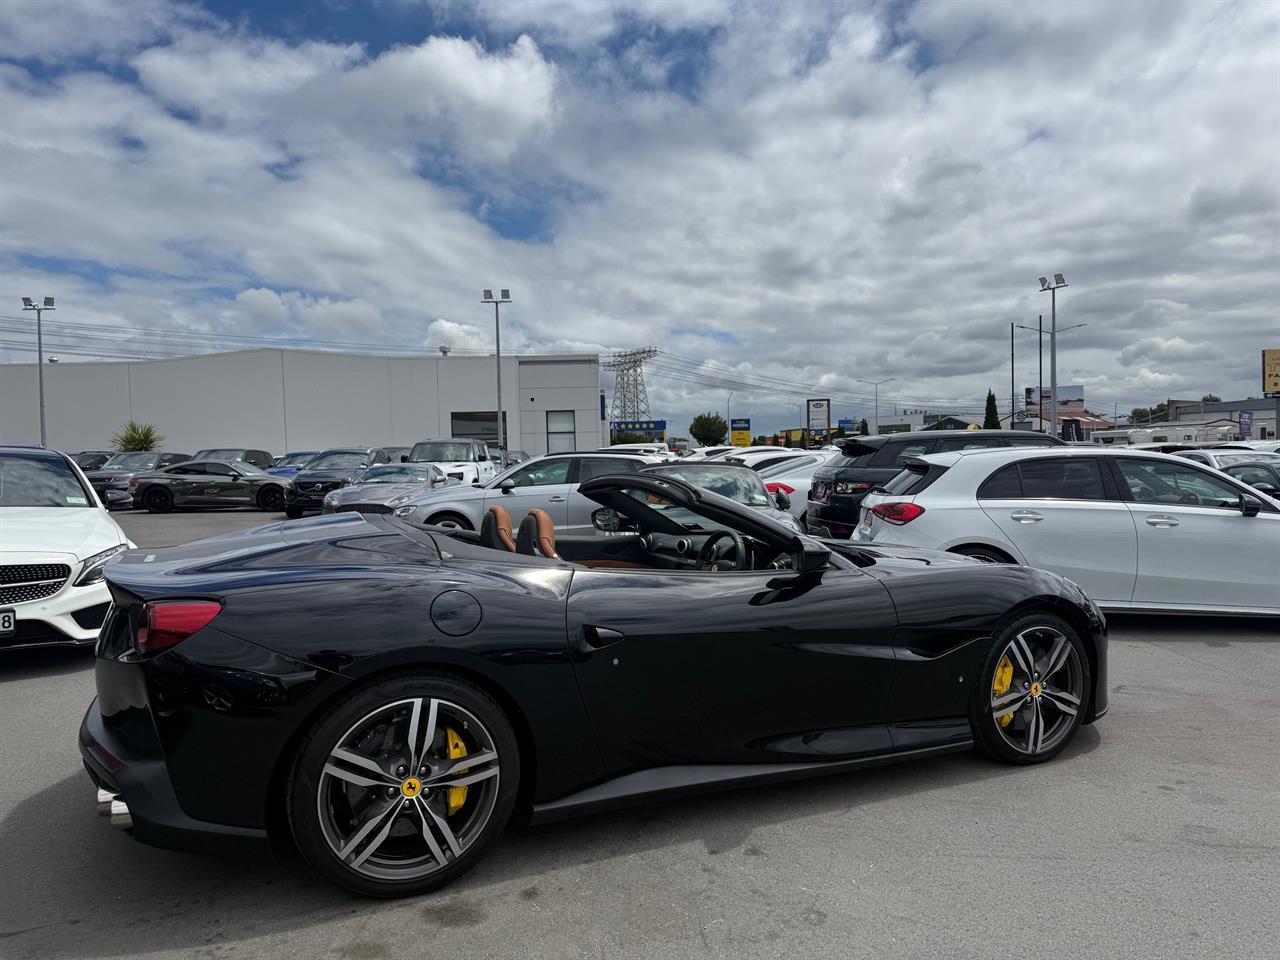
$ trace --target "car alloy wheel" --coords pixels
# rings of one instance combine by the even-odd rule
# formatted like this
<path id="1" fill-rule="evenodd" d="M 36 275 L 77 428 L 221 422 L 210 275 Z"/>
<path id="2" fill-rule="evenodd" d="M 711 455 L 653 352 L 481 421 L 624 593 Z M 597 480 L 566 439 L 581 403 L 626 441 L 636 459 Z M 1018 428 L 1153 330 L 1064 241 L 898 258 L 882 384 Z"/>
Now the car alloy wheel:
<path id="1" fill-rule="evenodd" d="M 284 504 L 284 492 L 277 487 L 265 487 L 259 497 L 259 507 L 265 511 L 276 512 L 282 509 Z"/>
<path id="2" fill-rule="evenodd" d="M 316 808 L 323 837 L 333 857 L 350 871 L 374 881 L 418 882 L 449 867 L 483 836 L 500 793 L 500 763 L 494 738 L 475 714 L 449 700 L 433 697 L 416 697 L 392 702 L 370 712 L 349 728 L 329 750 L 316 791 Z"/>
<path id="3" fill-rule="evenodd" d="M 1030 758 L 1054 752 L 1076 728 L 1085 698 L 1085 672 L 1076 645 L 1060 630 L 1046 624 L 1029 626 L 1012 635 L 998 658 L 990 687 L 990 710 L 999 736 L 1009 748 Z"/>

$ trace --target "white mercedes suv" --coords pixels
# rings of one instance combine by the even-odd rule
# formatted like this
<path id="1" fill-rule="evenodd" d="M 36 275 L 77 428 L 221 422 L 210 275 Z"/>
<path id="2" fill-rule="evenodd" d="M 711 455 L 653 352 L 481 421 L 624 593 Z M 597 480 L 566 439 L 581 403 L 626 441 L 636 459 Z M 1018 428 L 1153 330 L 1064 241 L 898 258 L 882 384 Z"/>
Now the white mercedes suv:
<path id="1" fill-rule="evenodd" d="M 133 546 L 98 498 L 82 471 L 65 454 L 33 446 L 0 445 L 0 651 L 47 645 L 80 645 L 94 643 L 111 601 L 103 576 L 103 567 L 112 558 Z"/>

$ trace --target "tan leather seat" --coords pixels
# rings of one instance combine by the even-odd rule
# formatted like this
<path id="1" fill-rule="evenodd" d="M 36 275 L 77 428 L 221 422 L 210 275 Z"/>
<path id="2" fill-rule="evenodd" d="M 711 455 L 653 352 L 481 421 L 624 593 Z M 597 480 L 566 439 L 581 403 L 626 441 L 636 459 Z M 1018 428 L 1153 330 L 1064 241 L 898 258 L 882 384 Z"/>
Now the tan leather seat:
<path id="1" fill-rule="evenodd" d="M 489 508 L 482 521 L 480 536 L 481 545 L 495 549 L 505 550 L 513 553 L 517 552 L 517 544 L 513 534 L 511 517 L 503 507 L 495 505 Z"/>
<path id="2" fill-rule="evenodd" d="M 532 509 L 522 521 L 518 530 L 516 540 L 518 552 L 528 555 L 548 557 L 554 559 L 561 559 L 556 551 L 556 540 L 554 524 L 550 516 L 542 509 Z"/>

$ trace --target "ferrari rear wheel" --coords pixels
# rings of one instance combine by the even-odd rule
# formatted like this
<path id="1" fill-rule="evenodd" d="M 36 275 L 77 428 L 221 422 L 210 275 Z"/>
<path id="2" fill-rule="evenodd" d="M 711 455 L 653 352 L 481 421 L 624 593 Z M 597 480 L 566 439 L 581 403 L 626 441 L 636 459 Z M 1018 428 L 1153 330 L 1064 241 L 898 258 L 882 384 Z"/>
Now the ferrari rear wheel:
<path id="1" fill-rule="evenodd" d="M 970 699 L 970 721 L 977 745 L 993 757 L 1021 765 L 1042 762 L 1060 753 L 1075 735 L 1087 709 L 1091 682 L 1088 658 L 1077 632 L 1061 618 L 1046 612 L 1034 612 L 1017 618 L 998 633 Z"/>
<path id="2" fill-rule="evenodd" d="M 412 671 L 360 689 L 334 706 L 304 741 L 288 781 L 286 803 L 291 830 L 304 856 L 321 873 L 345 888 L 368 896 L 395 897 L 419 894 L 444 885 L 474 865 L 511 816 L 519 778 L 519 755 L 514 733 L 502 709 L 485 691 L 463 680 L 444 674 Z"/>
<path id="3" fill-rule="evenodd" d="M 166 513 L 173 509 L 173 498 L 169 491 L 161 487 L 152 487 L 145 492 L 142 501 L 143 506 L 151 513 Z"/>

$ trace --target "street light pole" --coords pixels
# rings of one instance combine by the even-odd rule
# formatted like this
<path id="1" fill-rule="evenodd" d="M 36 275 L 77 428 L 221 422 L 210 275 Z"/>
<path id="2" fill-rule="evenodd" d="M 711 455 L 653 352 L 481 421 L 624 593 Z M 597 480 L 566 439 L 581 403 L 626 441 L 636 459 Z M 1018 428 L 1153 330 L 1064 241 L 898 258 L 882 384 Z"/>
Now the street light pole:
<path id="1" fill-rule="evenodd" d="M 1068 286 L 1062 273 L 1054 273 L 1052 285 L 1046 277 L 1039 278 L 1041 292 L 1051 292 L 1051 300 L 1050 364 L 1051 394 L 1051 431 L 1056 437 L 1058 433 L 1057 420 L 1057 408 L 1056 341 L 1056 289 Z"/>
<path id="2" fill-rule="evenodd" d="M 875 435 L 879 435 L 878 424 L 878 389 L 879 385 L 893 381 L 896 378 L 889 378 L 878 381 L 873 381 L 857 378 L 857 382 L 861 382 L 871 385 L 875 388 L 874 393 L 874 431 Z"/>
<path id="3" fill-rule="evenodd" d="M 42 311 L 55 309 L 53 297 L 43 297 L 43 304 L 37 304 L 31 297 L 23 297 L 23 310 L 31 310 L 37 313 L 37 356 L 38 378 L 38 399 L 40 434 L 40 442 L 42 446 L 47 446 L 45 400 L 43 370 L 45 360 L 43 352 L 42 331 Z"/>
<path id="4" fill-rule="evenodd" d="M 1043 316 L 1039 315 L 1038 327 L 1034 328 L 1023 324 L 1017 324 L 1018 328 L 1038 333 L 1039 359 L 1039 376 L 1038 391 L 1036 403 L 1037 415 L 1040 422 L 1040 432 L 1044 432 L 1044 421 L 1042 404 L 1043 396 Z M 1087 321 L 1064 328 L 1060 331 L 1064 333 L 1088 325 Z"/>
<path id="5" fill-rule="evenodd" d="M 500 289 L 500 294 L 498 298 L 493 297 L 492 289 L 484 289 L 482 303 L 493 303 L 495 312 L 495 341 L 496 375 L 497 423 L 498 446 L 506 451 L 504 424 L 502 404 L 500 326 L 499 304 L 504 303 L 511 303 L 509 289 Z"/>
<path id="6" fill-rule="evenodd" d="M 1016 375 L 1014 335 L 1015 323 L 1011 321 L 1010 326 L 1011 386 L 1011 396 L 1010 429 L 1013 429 L 1016 410 L 1016 390 L 1015 381 Z"/>

